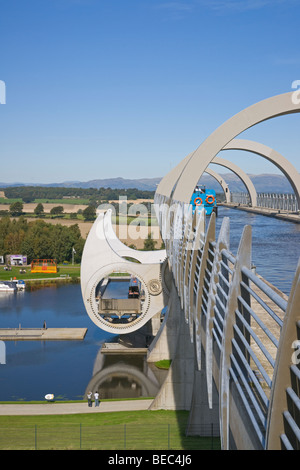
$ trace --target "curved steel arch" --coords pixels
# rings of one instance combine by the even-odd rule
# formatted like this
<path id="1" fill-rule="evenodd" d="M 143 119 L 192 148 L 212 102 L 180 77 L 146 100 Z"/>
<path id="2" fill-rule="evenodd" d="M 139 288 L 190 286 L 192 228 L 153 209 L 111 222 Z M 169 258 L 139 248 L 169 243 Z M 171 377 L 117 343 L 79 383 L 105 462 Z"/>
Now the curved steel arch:
<path id="1" fill-rule="evenodd" d="M 162 181 L 157 190 L 157 194 L 169 198 L 173 190 L 172 198 L 177 201 L 189 203 L 193 191 L 200 177 L 203 173 L 208 165 L 219 152 L 233 139 L 242 132 L 259 123 L 278 116 L 300 112 L 300 103 L 293 103 L 293 92 L 289 92 L 284 94 L 278 95 L 259 102 L 243 110 L 232 117 L 215 130 L 197 149 L 178 164 Z"/>
<path id="2" fill-rule="evenodd" d="M 263 144 L 253 141 L 242 139 L 234 139 L 225 146 L 221 151 L 228 150 L 241 150 L 250 152 L 262 156 L 268 160 L 280 169 L 287 178 L 293 189 L 298 203 L 298 207 L 300 207 L 300 174 L 292 164 L 284 157 L 279 153 L 273 149 Z"/>
<path id="3" fill-rule="evenodd" d="M 225 195 L 226 201 L 228 204 L 230 201 L 230 191 L 228 185 L 224 179 L 224 178 L 219 175 L 218 173 L 213 170 L 209 168 L 208 167 L 205 171 L 205 173 L 209 174 L 211 176 L 218 181 L 218 182 L 221 186 L 223 190 Z"/>
<path id="4" fill-rule="evenodd" d="M 236 165 L 229 161 L 218 157 L 215 157 L 211 163 L 217 164 L 226 167 L 232 171 L 240 178 L 247 188 L 252 206 L 257 206 L 257 193 L 255 188 L 251 180 L 245 172 L 240 168 Z M 163 190 L 164 186 L 168 186 L 173 179 L 174 184 L 175 184 L 174 180 L 180 171 L 180 169 L 182 170 L 192 153 L 183 159 L 169 174 L 161 180 L 157 190 L 158 194 L 163 194 Z M 221 185 L 223 189 L 226 196 L 226 201 L 230 203 L 230 193 L 226 192 L 227 182 L 223 187 L 223 183 L 220 181 L 225 181 L 217 172 L 212 172 L 215 174 L 209 173 L 214 170 L 207 168 L 203 171 L 212 175 Z"/>
<path id="5" fill-rule="evenodd" d="M 215 164 L 223 166 L 229 169 L 235 173 L 243 182 L 245 185 L 247 189 L 249 194 L 250 200 L 252 206 L 255 207 L 257 206 L 257 193 L 255 188 L 251 180 L 247 174 L 236 165 L 233 163 L 227 160 L 217 157 L 215 157 L 210 163 Z"/>

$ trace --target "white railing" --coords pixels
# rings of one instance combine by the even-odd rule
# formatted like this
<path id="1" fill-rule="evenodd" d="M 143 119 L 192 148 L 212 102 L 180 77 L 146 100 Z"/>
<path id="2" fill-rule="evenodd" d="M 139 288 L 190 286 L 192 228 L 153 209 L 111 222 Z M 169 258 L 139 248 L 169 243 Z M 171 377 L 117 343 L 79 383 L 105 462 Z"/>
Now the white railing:
<path id="1" fill-rule="evenodd" d="M 286 211 L 289 212 L 299 212 L 298 202 L 296 196 L 293 194 L 265 193 L 257 193 L 257 206 L 262 208 Z M 236 204 L 249 205 L 250 203 L 250 199 L 248 193 L 231 193 L 231 202 Z"/>
<path id="2" fill-rule="evenodd" d="M 229 232 L 230 220 L 226 216 L 223 220 L 218 239 L 215 239 L 215 214 L 211 215 L 209 224 L 206 229 L 203 213 L 197 219 L 182 206 L 178 205 L 167 225 L 171 229 L 167 234 L 165 230 L 167 253 L 182 310 L 189 327 L 192 341 L 196 331 L 195 346 L 196 363 L 201 364 L 200 350 L 205 350 L 206 376 L 209 401 L 212 407 L 212 384 L 215 383 L 219 394 L 220 430 L 223 448 L 231 448 L 232 440 L 238 448 L 247 448 L 246 442 L 252 441 L 252 449 L 287 448 L 300 449 L 300 372 L 298 363 L 292 361 L 292 347 L 300 349 L 300 324 L 298 311 L 300 294 L 300 264 L 297 271 L 289 300 L 278 294 L 275 289 L 251 269 L 251 226 L 245 226 L 236 256 L 229 250 Z M 285 386 L 281 385 L 281 378 L 284 374 Z M 274 437 L 274 428 L 280 433 Z M 285 347 L 285 354 L 278 353 Z M 167 213 L 164 209 L 164 225 Z"/>

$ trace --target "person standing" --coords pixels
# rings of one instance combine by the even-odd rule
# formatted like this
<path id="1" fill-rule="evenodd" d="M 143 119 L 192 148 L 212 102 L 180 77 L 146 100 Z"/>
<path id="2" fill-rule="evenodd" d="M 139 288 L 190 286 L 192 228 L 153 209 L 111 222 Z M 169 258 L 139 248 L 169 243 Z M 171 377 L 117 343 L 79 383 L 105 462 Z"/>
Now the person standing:
<path id="1" fill-rule="evenodd" d="M 97 390 L 94 394 L 95 402 L 95 407 L 99 406 L 99 394 Z"/>
<path id="2" fill-rule="evenodd" d="M 92 407 L 92 392 L 90 392 L 92 391 L 88 392 L 87 396 L 88 402 L 88 406 L 91 407 Z"/>

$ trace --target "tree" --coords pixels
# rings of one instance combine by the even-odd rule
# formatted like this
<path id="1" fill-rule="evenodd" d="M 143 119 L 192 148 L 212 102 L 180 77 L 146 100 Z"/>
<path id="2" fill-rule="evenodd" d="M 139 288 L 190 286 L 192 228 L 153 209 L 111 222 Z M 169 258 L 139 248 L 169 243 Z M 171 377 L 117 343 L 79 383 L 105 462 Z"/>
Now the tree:
<path id="1" fill-rule="evenodd" d="M 41 203 L 37 204 L 37 205 L 34 210 L 34 213 L 38 216 L 44 215 L 44 207 L 42 203 Z"/>
<path id="2" fill-rule="evenodd" d="M 10 212 L 12 216 L 20 216 L 22 214 L 23 208 L 23 204 L 20 202 L 19 201 L 12 203 L 10 206 Z"/>
<path id="3" fill-rule="evenodd" d="M 30 203 L 34 201 L 35 197 L 31 195 L 26 195 L 22 196 L 22 199 L 24 203 Z"/>
<path id="4" fill-rule="evenodd" d="M 50 214 L 53 215 L 62 215 L 64 211 L 63 206 L 56 206 L 54 207 L 50 210 Z"/>
<path id="5" fill-rule="evenodd" d="M 89 206 L 83 210 L 82 214 L 85 220 L 94 220 L 96 217 L 96 211 L 95 207 L 91 206 Z"/>
<path id="6" fill-rule="evenodd" d="M 145 239 L 144 243 L 144 247 L 143 249 L 147 251 L 151 251 L 155 250 L 155 246 L 157 242 L 153 240 L 152 235 L 152 233 L 149 233 L 147 238 Z"/>

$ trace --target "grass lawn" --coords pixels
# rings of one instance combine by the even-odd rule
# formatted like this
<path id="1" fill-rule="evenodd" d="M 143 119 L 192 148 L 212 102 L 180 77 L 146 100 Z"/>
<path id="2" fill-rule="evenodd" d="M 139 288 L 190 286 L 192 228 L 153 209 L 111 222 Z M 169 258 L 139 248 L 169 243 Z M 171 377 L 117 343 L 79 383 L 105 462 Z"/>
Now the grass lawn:
<path id="1" fill-rule="evenodd" d="M 58 273 L 31 273 L 30 265 L 23 268 L 26 269 L 26 273 L 20 273 L 20 267 L 12 266 L 11 271 L 5 271 L 3 266 L 1 266 L 0 271 L 0 280 L 9 280 L 14 278 L 18 279 L 27 280 L 33 279 L 46 280 L 50 278 L 55 278 L 60 279 L 64 277 L 68 276 L 72 278 L 80 278 L 80 264 L 72 265 L 58 265 Z"/>
<path id="2" fill-rule="evenodd" d="M 185 432 L 189 413 L 185 411 L 171 411 L 165 410 L 147 411 L 117 412 L 67 415 L 6 416 L 0 416 L 0 449 L 39 449 L 67 449 L 138 450 L 147 450 L 186 449 L 190 450 L 219 449 L 220 443 L 217 437 L 212 438 L 209 431 L 207 437 L 190 436 L 186 437 Z"/>
<path id="3" fill-rule="evenodd" d="M 167 359 L 166 361 L 165 359 L 163 360 L 158 361 L 154 364 L 160 369 L 169 369 L 171 364 L 171 360 Z"/>

